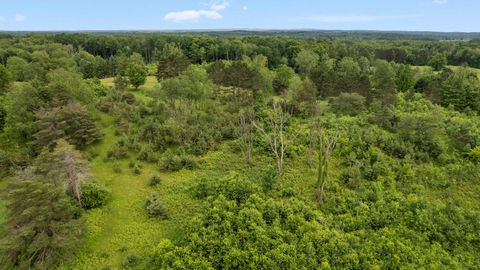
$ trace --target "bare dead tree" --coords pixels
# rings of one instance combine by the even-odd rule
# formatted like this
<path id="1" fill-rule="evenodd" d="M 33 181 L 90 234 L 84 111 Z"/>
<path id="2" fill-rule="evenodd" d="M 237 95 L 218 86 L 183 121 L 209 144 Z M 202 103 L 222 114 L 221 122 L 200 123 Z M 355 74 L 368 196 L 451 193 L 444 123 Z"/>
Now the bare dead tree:
<path id="1" fill-rule="evenodd" d="M 338 131 L 328 132 L 320 126 L 317 130 L 318 148 L 318 161 L 316 191 L 316 197 L 318 202 L 323 202 L 325 197 L 324 190 L 326 183 L 328 179 L 328 167 L 330 158 L 336 146 L 337 141 L 339 137 Z"/>
<path id="2" fill-rule="evenodd" d="M 277 172 L 279 176 L 283 175 L 283 167 L 285 155 L 287 149 L 289 145 L 295 136 L 294 134 L 289 140 L 285 134 L 285 126 L 289 118 L 289 114 L 286 112 L 285 108 L 281 105 L 274 101 L 272 104 L 273 109 L 272 113 L 268 119 L 263 121 L 268 125 L 271 131 L 271 134 L 266 132 L 265 129 L 260 126 L 254 121 L 253 125 L 263 136 L 269 145 L 271 151 L 274 155 L 276 159 L 277 165 Z"/>
<path id="3" fill-rule="evenodd" d="M 66 193 L 78 200 L 79 204 L 81 199 L 81 189 L 83 181 L 91 175 L 86 161 L 82 158 L 80 153 L 73 148 L 70 144 L 63 140 L 59 140 L 55 149 L 53 153 L 54 159 L 55 164 L 53 164 L 52 172 L 65 179 L 66 185 Z"/>

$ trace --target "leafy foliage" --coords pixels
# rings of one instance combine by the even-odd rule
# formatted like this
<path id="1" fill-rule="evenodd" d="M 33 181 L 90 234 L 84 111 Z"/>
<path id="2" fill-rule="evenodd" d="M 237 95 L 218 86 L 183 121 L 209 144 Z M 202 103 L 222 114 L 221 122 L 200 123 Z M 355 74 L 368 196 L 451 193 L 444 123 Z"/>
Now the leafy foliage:
<path id="1" fill-rule="evenodd" d="M 234 31 L 212 35 L 139 33 L 87 34 L 3 35 L 0 41 L 0 175 L 12 179 L 5 189 L 6 199 L 0 202 L 0 222 L 6 217 L 0 248 L 2 268 L 42 268 L 79 269 L 90 268 L 189 269 L 476 269 L 479 261 L 479 195 L 480 96 L 478 70 L 470 67 L 480 67 L 479 43 L 455 38 L 474 34 L 447 34 L 369 33 L 327 33 L 312 31 L 280 33 L 267 31 L 261 34 Z M 86 245 L 80 245 L 84 230 L 82 215 L 86 218 Z M 85 211 L 80 206 L 89 209 L 104 205 L 108 199 L 108 207 Z M 67 263 L 68 254 L 74 254 L 76 260 Z M 127 91 L 129 82 L 137 91 Z"/>
<path id="2" fill-rule="evenodd" d="M 104 187 L 96 183 L 92 182 L 88 182 L 83 184 L 82 188 L 81 203 L 82 207 L 86 209 L 91 209 L 100 207 L 106 204 L 109 198 L 110 192 Z"/>
<path id="3" fill-rule="evenodd" d="M 145 67 L 138 65 L 132 65 L 127 69 L 126 74 L 128 78 L 130 83 L 137 89 L 138 89 L 138 87 L 144 84 L 145 84 L 147 76 L 147 71 Z"/>
<path id="4" fill-rule="evenodd" d="M 447 63 L 448 65 L 448 60 L 446 55 L 442 53 L 439 53 L 435 55 L 428 61 L 428 65 L 434 68 L 434 70 L 439 71 L 446 67 Z"/>

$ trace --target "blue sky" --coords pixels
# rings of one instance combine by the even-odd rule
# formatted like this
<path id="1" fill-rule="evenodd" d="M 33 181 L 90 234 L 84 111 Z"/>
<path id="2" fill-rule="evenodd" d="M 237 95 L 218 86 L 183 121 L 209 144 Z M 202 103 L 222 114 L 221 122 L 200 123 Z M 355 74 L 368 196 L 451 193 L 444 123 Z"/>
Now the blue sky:
<path id="1" fill-rule="evenodd" d="M 299 29 L 382 30 L 459 31 L 480 32 L 480 0 L 296 0 L 292 1 L 268 0 L 176 0 L 87 0 L 79 1 L 57 0 L 0 0 L 0 30 L 145 30 L 192 29 Z"/>

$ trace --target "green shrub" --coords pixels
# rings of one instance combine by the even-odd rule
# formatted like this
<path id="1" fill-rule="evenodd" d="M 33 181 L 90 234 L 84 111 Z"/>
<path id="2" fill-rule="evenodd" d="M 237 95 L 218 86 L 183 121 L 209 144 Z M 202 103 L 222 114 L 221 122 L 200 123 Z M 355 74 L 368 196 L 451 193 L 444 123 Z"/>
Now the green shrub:
<path id="1" fill-rule="evenodd" d="M 267 192 L 273 189 L 274 186 L 277 179 L 277 173 L 274 167 L 272 166 L 270 166 L 263 174 L 261 180 L 262 178 L 262 186 L 264 191 Z"/>
<path id="2" fill-rule="evenodd" d="M 183 168 L 190 169 L 198 168 L 197 167 L 198 165 L 195 157 L 191 155 L 188 155 L 183 153 L 179 154 L 175 154 L 169 151 L 168 151 L 166 152 L 165 152 L 163 157 L 160 161 L 160 169 L 168 171 L 177 171 Z"/>
<path id="3" fill-rule="evenodd" d="M 128 85 L 128 79 L 125 77 L 118 75 L 117 75 L 114 80 L 115 89 L 117 90 L 124 91 L 127 89 Z"/>
<path id="4" fill-rule="evenodd" d="M 122 170 L 119 164 L 118 163 L 114 163 L 112 167 L 113 171 L 118 174 L 122 173 Z"/>
<path id="5" fill-rule="evenodd" d="M 129 250 L 127 249 L 129 249 L 127 245 L 123 244 L 118 248 L 119 253 L 120 252 L 123 253 L 127 251 Z"/>
<path id="6" fill-rule="evenodd" d="M 133 169 L 136 165 L 136 163 L 135 162 L 131 160 L 131 162 L 130 160 L 128 165 L 130 169 L 131 167 Z"/>
<path id="7" fill-rule="evenodd" d="M 93 182 L 90 182 L 83 185 L 82 188 L 81 203 L 83 208 L 88 209 L 96 208 L 105 205 L 109 197 L 110 192 L 104 187 Z"/>
<path id="8" fill-rule="evenodd" d="M 146 198 L 145 209 L 146 211 L 148 216 L 157 218 L 166 219 L 168 218 L 168 211 L 164 204 L 161 202 L 159 194 L 157 192 L 153 192 Z"/>
<path id="9" fill-rule="evenodd" d="M 201 199 L 208 198 L 206 197 L 222 194 L 227 198 L 235 201 L 238 203 L 242 203 L 246 201 L 251 195 L 261 193 L 261 188 L 257 184 L 238 175 L 234 173 L 224 178 L 205 178 L 199 179 L 199 181 L 193 188 L 193 193 L 196 198 Z"/>
<path id="10" fill-rule="evenodd" d="M 338 114 L 343 114 L 352 116 L 357 115 L 363 111 L 365 107 L 366 98 L 356 93 L 342 93 L 337 97 L 333 98 L 331 101 L 331 107 L 334 112 Z"/>
<path id="11" fill-rule="evenodd" d="M 90 149 L 85 152 L 85 156 L 88 161 L 92 161 L 94 159 L 99 156 L 98 150 L 97 152 L 96 149 L 92 148 L 93 149 Z"/>
<path id="12" fill-rule="evenodd" d="M 158 162 L 159 159 L 157 155 L 153 150 L 151 146 L 146 146 L 142 147 L 138 155 L 137 159 L 139 160 L 148 162 L 153 163 Z"/>
<path id="13" fill-rule="evenodd" d="M 124 141 L 120 141 L 113 145 L 112 147 L 107 153 L 107 158 L 111 159 L 113 158 L 118 160 L 121 159 L 126 158 L 128 155 L 128 149 Z"/>
<path id="14" fill-rule="evenodd" d="M 141 166 L 137 164 L 136 163 L 133 167 L 133 173 L 136 175 L 140 175 L 141 173 Z"/>
<path id="15" fill-rule="evenodd" d="M 122 266 L 125 268 L 130 268 L 136 266 L 141 263 L 141 258 L 137 255 L 133 253 L 129 253 L 123 260 L 122 262 Z"/>
<path id="16" fill-rule="evenodd" d="M 156 176 L 152 176 L 154 177 L 151 177 L 149 182 L 149 186 L 153 187 L 158 185 L 161 181 L 160 177 Z"/>
<path id="17" fill-rule="evenodd" d="M 110 255 L 108 251 L 104 250 L 105 251 L 101 251 L 99 254 L 99 257 L 104 258 L 108 258 Z"/>
<path id="18" fill-rule="evenodd" d="M 286 188 L 281 190 L 281 196 L 286 198 L 290 197 L 294 197 L 295 196 L 295 192 L 293 188 L 292 187 L 288 187 Z"/>
<path id="19" fill-rule="evenodd" d="M 471 150 L 469 156 L 470 154 L 471 159 L 472 159 L 477 162 L 480 162 L 480 146 L 478 146 L 476 147 Z"/>

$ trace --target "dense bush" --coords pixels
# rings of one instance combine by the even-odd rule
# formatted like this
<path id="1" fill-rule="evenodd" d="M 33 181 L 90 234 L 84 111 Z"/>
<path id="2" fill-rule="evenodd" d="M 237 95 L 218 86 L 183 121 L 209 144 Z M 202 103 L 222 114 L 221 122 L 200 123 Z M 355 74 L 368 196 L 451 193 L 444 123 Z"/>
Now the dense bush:
<path id="1" fill-rule="evenodd" d="M 366 98 L 356 93 L 342 93 L 338 97 L 331 99 L 331 106 L 333 111 L 338 114 L 344 114 L 348 115 L 353 116 L 357 115 L 364 110 Z"/>
<path id="2" fill-rule="evenodd" d="M 140 175 L 141 173 L 141 166 L 137 164 L 134 164 L 133 168 L 132 169 L 134 174 L 136 175 Z"/>
<path id="3" fill-rule="evenodd" d="M 88 182 L 82 186 L 81 204 L 83 208 L 90 209 L 100 207 L 106 204 L 109 198 L 110 193 L 108 189 L 96 183 L 92 182 Z"/>
<path id="4" fill-rule="evenodd" d="M 251 196 L 245 203 L 239 204 L 221 195 L 209 201 L 208 208 L 202 216 L 191 223 L 188 236 L 183 246 L 176 246 L 168 241 L 162 241 L 154 251 L 149 263 L 152 268 L 193 267 L 197 269 L 224 268 L 246 269 L 253 263 L 257 269 L 277 269 L 320 268 L 357 269 L 415 267 L 439 267 L 453 268 L 460 267 L 461 262 L 451 255 L 437 242 L 433 244 L 427 239 L 415 236 L 415 231 L 427 229 L 415 222 L 411 223 L 407 222 L 405 226 L 384 227 L 399 217 L 391 211 L 397 207 L 395 203 L 379 204 L 371 206 L 374 211 L 357 207 L 358 215 L 370 215 L 366 224 L 359 224 L 354 230 L 348 222 L 351 216 L 347 215 L 340 228 L 335 228 L 336 221 L 330 219 L 302 202 L 295 199 L 280 200 L 264 199 L 256 195 Z M 419 205 L 418 199 L 407 199 L 404 211 L 414 213 L 422 211 L 414 215 L 423 218 L 425 208 Z M 441 224 L 443 218 L 436 218 L 434 224 Z M 364 230 L 369 226 L 374 226 L 374 230 Z M 434 217 L 437 212 L 428 212 Z M 424 225 L 430 224 L 426 218 Z"/>
<path id="5" fill-rule="evenodd" d="M 122 262 L 122 266 L 127 269 L 130 268 L 132 268 L 140 264 L 141 260 L 141 258 L 137 255 L 133 253 L 128 253 L 125 257 Z"/>
<path id="6" fill-rule="evenodd" d="M 177 171 L 183 169 L 183 168 L 188 169 L 193 169 L 197 167 L 198 165 L 195 157 L 194 156 L 182 153 L 177 154 L 171 151 L 166 151 L 168 152 L 165 152 L 160 160 L 159 165 L 160 169 L 168 171 Z"/>
<path id="7" fill-rule="evenodd" d="M 242 203 L 246 201 L 250 196 L 257 193 L 261 191 L 260 186 L 253 182 L 246 180 L 239 175 L 234 173 L 232 173 L 224 178 L 209 178 L 211 179 L 203 178 L 199 179 L 195 186 L 193 188 L 193 193 L 196 198 L 200 199 L 204 199 L 211 196 L 216 196 L 222 193 L 225 197 L 238 203 Z M 275 177 L 270 174 L 266 174 L 265 177 L 269 178 Z"/>
<path id="8" fill-rule="evenodd" d="M 160 177 L 156 176 L 152 176 L 149 181 L 149 186 L 153 187 L 156 186 L 161 183 L 161 181 Z"/>
<path id="9" fill-rule="evenodd" d="M 125 141 L 121 140 L 111 147 L 113 148 L 107 152 L 107 158 L 111 159 L 111 158 L 119 160 L 119 159 L 123 159 L 127 157 L 128 157 L 128 148 Z"/>
<path id="10" fill-rule="evenodd" d="M 156 192 L 152 192 L 147 198 L 145 204 L 145 209 L 148 216 L 163 219 L 167 219 L 168 217 L 168 211 L 166 207 L 160 199 L 160 195 Z"/>

